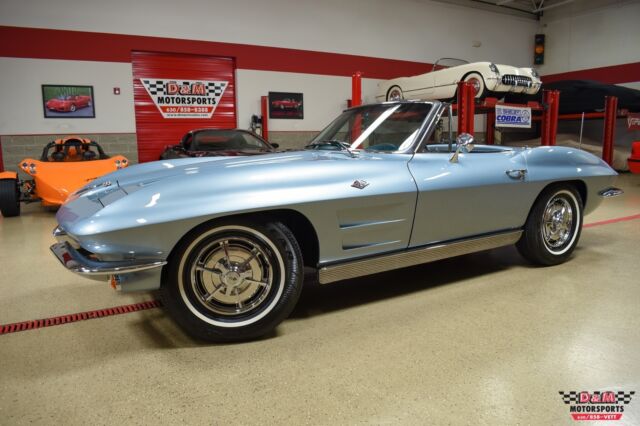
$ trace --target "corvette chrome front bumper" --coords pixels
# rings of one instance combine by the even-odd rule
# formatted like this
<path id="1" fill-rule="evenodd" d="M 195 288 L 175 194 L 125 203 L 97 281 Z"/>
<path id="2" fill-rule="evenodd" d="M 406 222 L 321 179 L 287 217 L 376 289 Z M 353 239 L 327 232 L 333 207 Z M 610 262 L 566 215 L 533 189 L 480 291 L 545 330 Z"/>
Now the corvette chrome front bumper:
<path id="1" fill-rule="evenodd" d="M 113 261 L 102 261 L 85 255 L 79 244 L 61 228 L 57 227 L 52 234 L 59 241 L 50 247 L 51 251 L 66 269 L 83 277 L 102 282 L 109 281 L 116 288 L 123 291 L 141 291 L 154 290 L 160 288 L 161 269 L 168 261 L 157 259 L 132 259 Z"/>
<path id="2" fill-rule="evenodd" d="M 104 261 L 95 260 L 85 256 L 73 247 L 66 241 L 51 246 L 50 249 L 56 257 L 63 265 L 66 269 L 72 272 L 83 275 L 90 275 L 105 276 L 126 274 L 144 271 L 164 266 L 168 262 L 159 260 L 148 260 L 150 259 L 138 260 Z"/>

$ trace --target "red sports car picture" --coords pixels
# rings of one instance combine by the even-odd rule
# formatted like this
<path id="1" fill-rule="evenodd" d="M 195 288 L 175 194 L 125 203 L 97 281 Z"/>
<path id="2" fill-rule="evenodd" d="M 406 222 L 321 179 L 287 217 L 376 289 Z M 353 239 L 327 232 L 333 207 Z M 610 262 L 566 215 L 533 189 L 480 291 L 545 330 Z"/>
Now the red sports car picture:
<path id="1" fill-rule="evenodd" d="M 304 117 L 303 111 L 304 107 L 303 100 L 303 93 L 281 92 L 269 92 L 269 118 L 278 119 L 303 119 Z"/>
<path id="2" fill-rule="evenodd" d="M 57 98 L 51 99 L 47 101 L 46 106 L 49 110 L 59 111 L 66 112 L 73 112 L 78 109 L 86 107 L 91 106 L 92 101 L 90 96 L 76 95 L 69 95 L 65 96 L 61 96 Z"/>
<path id="3" fill-rule="evenodd" d="M 93 93 L 93 86 L 73 86 L 51 85 L 42 85 L 44 112 L 45 118 L 95 118 L 95 109 Z"/>
<path id="4" fill-rule="evenodd" d="M 285 109 L 295 109 L 299 108 L 302 104 L 302 102 L 300 102 L 290 99 L 284 99 L 282 100 L 275 100 L 271 102 L 272 107 L 275 108 L 284 110 Z"/>

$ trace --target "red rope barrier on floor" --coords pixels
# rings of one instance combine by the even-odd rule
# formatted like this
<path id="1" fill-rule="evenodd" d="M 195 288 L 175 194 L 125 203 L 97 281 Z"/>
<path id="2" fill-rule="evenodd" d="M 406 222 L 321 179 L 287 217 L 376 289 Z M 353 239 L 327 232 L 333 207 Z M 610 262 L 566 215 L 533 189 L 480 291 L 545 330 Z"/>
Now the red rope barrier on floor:
<path id="1" fill-rule="evenodd" d="M 640 219 L 640 214 L 636 214 L 636 215 L 627 216 L 623 217 L 606 220 L 590 223 L 583 225 L 583 228 L 587 228 L 597 226 L 615 223 Z"/>
<path id="2" fill-rule="evenodd" d="M 0 325 L 0 335 L 23 331 L 31 330 L 46 327 L 61 325 L 81 321 L 128 313 L 150 309 L 161 307 L 162 305 L 158 299 L 149 301 L 115 307 L 83 312 L 48 318 L 9 324 L 4 325 Z"/>

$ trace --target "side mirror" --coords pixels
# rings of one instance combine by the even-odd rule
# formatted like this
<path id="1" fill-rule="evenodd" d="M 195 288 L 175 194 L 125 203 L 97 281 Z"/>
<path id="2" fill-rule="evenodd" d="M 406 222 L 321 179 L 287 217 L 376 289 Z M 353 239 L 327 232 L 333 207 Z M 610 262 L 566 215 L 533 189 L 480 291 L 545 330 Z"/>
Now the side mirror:
<path id="1" fill-rule="evenodd" d="M 279 148 L 279 144 L 277 143 L 270 143 L 270 145 L 274 148 Z"/>
<path id="2" fill-rule="evenodd" d="M 470 152 L 474 149 L 474 145 L 475 141 L 473 136 L 467 133 L 461 133 L 456 139 L 456 150 L 450 159 L 450 162 L 454 163 L 458 163 L 458 157 L 460 152 L 464 152 L 466 153 Z"/>

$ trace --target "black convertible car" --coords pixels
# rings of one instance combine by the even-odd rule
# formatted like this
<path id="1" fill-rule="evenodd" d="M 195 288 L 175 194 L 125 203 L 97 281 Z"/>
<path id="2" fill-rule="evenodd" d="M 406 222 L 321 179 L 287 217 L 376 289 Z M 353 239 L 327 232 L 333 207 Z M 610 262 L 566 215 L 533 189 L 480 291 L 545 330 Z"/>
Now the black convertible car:
<path id="1" fill-rule="evenodd" d="M 167 147 L 160 157 L 161 160 L 191 157 L 214 156 L 246 156 L 263 154 L 275 152 L 279 145 L 270 143 L 253 133 L 242 129 L 205 129 L 193 130 L 184 135 L 179 145 Z"/>
<path id="2" fill-rule="evenodd" d="M 595 81 L 585 80 L 563 80 L 544 84 L 542 89 L 551 90 L 560 90 L 560 95 L 559 114 L 569 114 L 587 112 L 599 112 L 604 110 L 605 96 L 616 96 L 618 99 L 618 108 L 636 112 L 640 111 L 640 90 L 637 90 L 612 84 L 606 84 Z M 528 101 L 542 101 L 542 90 L 535 95 L 525 95 L 513 93 L 506 94 L 505 102 L 512 103 L 525 103 Z"/>

